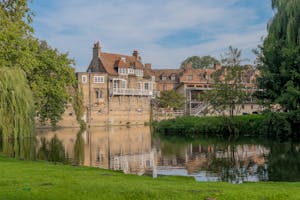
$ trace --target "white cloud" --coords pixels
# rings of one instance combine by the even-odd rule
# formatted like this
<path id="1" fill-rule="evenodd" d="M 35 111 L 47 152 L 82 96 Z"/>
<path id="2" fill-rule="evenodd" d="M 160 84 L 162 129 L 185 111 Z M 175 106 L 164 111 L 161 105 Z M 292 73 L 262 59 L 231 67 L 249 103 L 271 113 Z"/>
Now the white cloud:
<path id="1" fill-rule="evenodd" d="M 53 46 L 64 52 L 68 51 L 71 57 L 75 59 L 78 65 L 77 70 L 84 71 L 89 63 L 91 55 L 91 50 L 93 42 L 100 40 L 103 51 L 130 54 L 133 49 L 138 49 L 144 61 L 152 63 L 155 68 L 161 68 L 168 67 L 177 68 L 182 60 L 191 55 L 205 55 L 210 54 L 218 57 L 229 45 L 244 49 L 247 56 L 252 48 L 256 47 L 260 40 L 260 37 L 266 33 L 265 28 L 265 21 L 258 24 L 248 23 L 259 18 L 255 10 L 243 7 L 237 7 L 233 6 L 238 0 L 205 0 L 201 1 L 191 0 L 140 1 L 128 0 L 99 1 L 93 0 L 89 1 L 79 0 L 67 0 L 63 1 L 55 0 L 53 9 L 40 8 L 35 10 L 36 14 L 35 21 L 35 27 L 38 37 L 46 40 Z M 185 47 L 169 48 L 158 46 L 157 41 L 162 37 L 167 36 L 177 31 L 196 27 L 199 34 L 204 33 L 213 36 L 214 40 L 204 43 Z"/>

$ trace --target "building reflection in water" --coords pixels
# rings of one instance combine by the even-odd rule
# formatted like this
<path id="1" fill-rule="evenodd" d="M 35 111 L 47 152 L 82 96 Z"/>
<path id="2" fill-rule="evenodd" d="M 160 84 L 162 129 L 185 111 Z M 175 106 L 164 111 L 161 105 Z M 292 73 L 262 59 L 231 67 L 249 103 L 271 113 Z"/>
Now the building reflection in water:
<path id="1" fill-rule="evenodd" d="M 192 176 L 199 181 L 224 181 L 235 182 L 268 180 L 266 158 L 270 151 L 269 148 L 261 145 L 249 144 L 202 144 L 200 142 L 195 144 L 169 141 L 161 138 L 151 138 L 150 128 L 145 126 L 126 128 L 124 127 L 112 127 L 108 128 L 102 127 L 92 128 L 87 131 L 81 132 L 76 129 L 62 129 L 54 131 L 47 130 L 39 131 L 37 144 L 38 154 L 43 155 L 41 152 L 46 152 L 44 157 L 52 158 L 52 161 L 59 159 L 61 154 L 65 155 L 64 162 L 77 165 L 82 165 L 122 171 L 128 173 L 143 175 L 147 174 L 155 177 L 158 175 L 175 175 Z M 59 156 L 52 156 L 48 154 L 56 153 Z M 63 146 L 62 149 L 59 140 Z"/>
<path id="2" fill-rule="evenodd" d="M 43 130 L 38 133 L 38 149 L 43 148 L 43 140 L 47 140 L 49 144 L 53 144 L 53 138 L 56 138 L 62 142 L 64 146 L 64 153 L 69 163 L 102 168 L 107 169 L 120 170 L 126 173 L 138 174 L 140 175 L 152 173 L 154 164 L 154 153 L 151 148 L 151 137 L 150 128 L 145 126 L 140 126 L 131 128 L 123 127 L 112 127 L 108 128 L 102 127 L 92 128 L 81 133 L 76 129 L 62 129 L 54 131 L 48 130 L 49 131 Z M 51 145 L 47 145 L 49 146 L 48 152 L 51 151 Z"/>

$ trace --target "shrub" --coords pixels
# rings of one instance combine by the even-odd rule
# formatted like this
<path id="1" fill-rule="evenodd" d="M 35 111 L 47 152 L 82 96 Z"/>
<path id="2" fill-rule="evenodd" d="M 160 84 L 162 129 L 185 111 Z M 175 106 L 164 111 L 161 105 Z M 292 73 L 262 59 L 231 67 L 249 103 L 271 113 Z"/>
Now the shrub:
<path id="1" fill-rule="evenodd" d="M 275 113 L 269 112 L 262 115 L 256 115 L 236 116 L 232 118 L 228 117 L 197 117 L 187 116 L 169 120 L 164 120 L 155 124 L 154 127 L 157 132 L 167 135 L 174 135 L 195 138 L 193 137 L 207 136 L 230 137 L 235 136 L 262 137 L 284 139 L 293 137 L 295 138 L 299 138 L 300 116 L 300 110 L 288 113 Z"/>

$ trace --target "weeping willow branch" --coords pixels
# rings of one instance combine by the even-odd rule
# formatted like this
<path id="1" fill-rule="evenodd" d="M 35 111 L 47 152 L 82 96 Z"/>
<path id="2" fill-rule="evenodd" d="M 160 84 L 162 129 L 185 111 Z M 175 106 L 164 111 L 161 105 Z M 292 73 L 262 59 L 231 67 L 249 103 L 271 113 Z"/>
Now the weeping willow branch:
<path id="1" fill-rule="evenodd" d="M 28 85 L 24 74 L 21 70 L 3 67 L 2 69 L 0 66 L 0 136 L 5 137 L 15 137 L 13 138 L 29 137 L 33 135 L 34 131 L 34 118 L 33 120 L 34 113 L 33 98 L 32 93 Z"/>

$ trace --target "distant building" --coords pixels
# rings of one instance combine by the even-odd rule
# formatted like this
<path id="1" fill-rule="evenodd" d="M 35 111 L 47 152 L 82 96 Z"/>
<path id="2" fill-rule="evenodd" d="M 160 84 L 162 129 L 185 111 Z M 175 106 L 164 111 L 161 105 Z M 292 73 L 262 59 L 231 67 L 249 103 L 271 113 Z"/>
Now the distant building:
<path id="1" fill-rule="evenodd" d="M 193 69 L 191 63 L 189 63 L 182 69 L 156 69 L 151 71 L 155 75 L 156 85 L 156 90 L 163 91 L 174 90 L 182 94 L 186 97 L 185 108 L 184 107 L 185 114 L 190 115 L 202 115 L 210 107 L 199 100 L 199 96 L 208 90 L 213 90 L 215 82 L 213 75 L 216 72 L 221 72 L 221 80 L 226 72 L 226 67 L 223 67 L 217 63 L 213 68 Z M 256 83 L 256 79 L 259 74 L 259 71 L 249 66 L 245 66 L 243 72 L 242 80 L 245 87 L 250 89 L 248 90 L 255 91 L 257 88 Z M 240 112 L 240 114 L 252 113 L 253 112 L 261 111 L 262 107 L 255 102 L 247 102 L 243 107 Z"/>
<path id="2" fill-rule="evenodd" d="M 123 55 L 119 54 L 102 52 L 99 42 L 94 44 L 93 51 L 93 57 L 88 67 L 86 72 L 81 72 L 77 73 L 78 82 L 84 97 L 85 114 L 84 118 L 87 123 L 91 125 L 116 125 L 143 124 L 150 121 L 150 101 L 154 94 L 155 82 L 151 75 L 151 64 L 145 64 L 144 66 L 137 50 L 133 51 L 132 55 Z"/>

